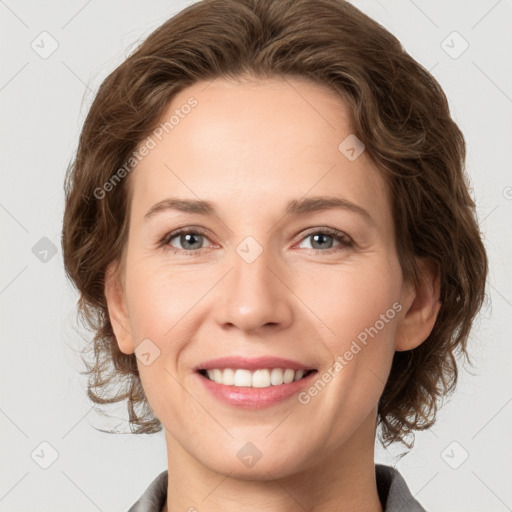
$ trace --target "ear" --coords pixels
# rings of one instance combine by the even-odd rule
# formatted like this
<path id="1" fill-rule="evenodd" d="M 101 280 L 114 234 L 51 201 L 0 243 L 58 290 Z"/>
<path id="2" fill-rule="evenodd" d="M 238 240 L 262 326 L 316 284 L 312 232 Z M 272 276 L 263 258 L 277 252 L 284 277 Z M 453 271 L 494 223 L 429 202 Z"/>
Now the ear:
<path id="1" fill-rule="evenodd" d="M 416 288 L 411 284 L 405 284 L 402 305 L 403 303 L 405 315 L 401 320 L 397 328 L 395 347 L 395 351 L 405 351 L 414 349 L 426 340 L 430 334 L 434 326 L 439 311 L 441 306 L 440 297 L 440 275 L 439 268 L 432 262 L 424 258 L 418 258 L 417 261 L 420 272 L 420 283 Z"/>
<path id="2" fill-rule="evenodd" d="M 134 353 L 135 348 L 131 331 L 131 327 L 126 298 L 123 287 L 121 276 L 121 268 L 118 262 L 113 262 L 108 267 L 105 273 L 105 280 L 104 291 L 108 309 L 109 317 L 119 348 L 123 353 L 128 354 Z"/>

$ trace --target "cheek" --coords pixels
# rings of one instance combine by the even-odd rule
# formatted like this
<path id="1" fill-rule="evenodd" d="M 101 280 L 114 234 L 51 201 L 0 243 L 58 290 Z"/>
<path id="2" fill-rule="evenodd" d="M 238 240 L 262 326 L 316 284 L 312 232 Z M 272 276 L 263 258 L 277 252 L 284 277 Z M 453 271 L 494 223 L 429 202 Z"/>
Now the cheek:
<path id="1" fill-rule="evenodd" d="M 323 287 L 318 283 L 310 288 L 310 301 L 308 305 L 318 316 L 326 327 L 323 342 L 325 347 L 331 355 L 333 364 L 323 380 L 331 382 L 326 386 L 332 390 L 326 394 L 323 404 L 318 403 L 320 407 L 326 407 L 325 414 L 330 410 L 337 411 L 342 415 L 351 410 L 356 418 L 358 410 L 362 419 L 377 402 L 384 388 L 390 369 L 394 352 L 394 341 L 397 323 L 401 309 L 400 298 L 401 278 L 397 266 L 393 264 L 388 266 L 384 263 L 361 268 L 331 271 L 324 276 Z M 322 374 L 317 377 L 322 380 Z"/>
<path id="2" fill-rule="evenodd" d="M 201 273 L 192 270 L 192 266 L 180 269 L 170 268 L 152 261 L 145 261 L 141 258 L 138 262 L 134 261 L 126 278 L 126 287 L 132 331 L 135 337 L 135 344 L 140 339 L 146 338 L 161 340 L 168 337 L 177 324 L 191 311 L 201 295 L 207 290 L 208 280 L 201 279 Z"/>
<path id="3" fill-rule="evenodd" d="M 187 326 L 194 307 L 198 300 L 200 289 L 200 283 L 193 272 L 165 268 L 146 259 L 132 260 L 132 266 L 126 276 L 126 286 L 132 335 L 136 346 L 144 340 L 152 340 L 149 345 L 153 360 L 147 366 L 138 358 L 137 363 L 140 377 L 145 394 L 152 408 L 159 417 L 166 417 L 164 412 L 169 405 L 166 397 L 179 396 L 181 389 L 176 380 L 176 363 L 183 349 L 192 335 Z"/>
<path id="4" fill-rule="evenodd" d="M 303 302 L 321 321 L 325 328 L 325 339 L 334 354 L 343 353 L 354 339 L 361 334 L 360 338 L 364 338 L 364 333 L 377 323 L 377 328 L 382 338 L 391 339 L 395 329 L 396 309 L 392 305 L 400 299 L 401 278 L 396 265 L 391 261 L 389 265 L 384 262 L 377 264 L 363 266 L 329 268 L 322 271 L 306 275 L 296 282 L 297 295 L 307 298 Z"/>
<path id="5" fill-rule="evenodd" d="M 392 260 L 367 269 L 363 274 L 345 276 L 347 288 L 351 290 L 350 298 L 342 297 L 343 307 L 338 309 L 337 321 L 336 325 L 342 335 L 337 337 L 331 348 L 335 355 L 340 355 L 342 367 L 337 385 L 341 401 L 349 409 L 360 410 L 363 415 L 376 405 L 383 391 L 389 375 L 394 353 L 394 344 L 398 322 L 401 317 L 401 271 L 397 261 Z"/>

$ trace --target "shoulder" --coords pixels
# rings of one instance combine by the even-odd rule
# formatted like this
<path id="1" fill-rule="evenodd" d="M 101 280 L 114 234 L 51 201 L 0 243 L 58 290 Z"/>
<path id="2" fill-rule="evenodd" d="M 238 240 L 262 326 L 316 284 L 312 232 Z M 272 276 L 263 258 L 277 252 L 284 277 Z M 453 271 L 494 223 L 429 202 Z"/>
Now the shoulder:
<path id="1" fill-rule="evenodd" d="M 158 475 L 150 484 L 139 499 L 127 512 L 161 512 L 165 504 L 167 497 L 168 471 L 166 470 Z"/>
<path id="2" fill-rule="evenodd" d="M 409 512 L 427 512 L 412 495 L 402 475 L 393 467 L 380 464 L 375 464 L 376 474 L 377 486 L 380 499 L 384 507 L 384 512 L 398 512 L 406 510 Z"/>

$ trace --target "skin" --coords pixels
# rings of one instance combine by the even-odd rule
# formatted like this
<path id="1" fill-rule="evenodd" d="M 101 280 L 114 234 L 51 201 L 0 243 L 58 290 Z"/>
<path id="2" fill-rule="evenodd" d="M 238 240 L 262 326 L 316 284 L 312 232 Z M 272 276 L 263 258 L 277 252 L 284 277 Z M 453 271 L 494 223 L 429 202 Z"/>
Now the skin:
<path id="1" fill-rule="evenodd" d="M 114 263 L 108 269 L 105 289 L 110 315 L 120 350 L 129 355 L 147 338 L 161 353 L 148 367 L 137 360 L 142 384 L 150 405 L 165 428 L 169 477 L 166 512 L 185 511 L 194 506 L 198 511 L 383 511 L 377 492 L 374 464 L 374 446 L 378 402 L 388 377 L 395 350 L 411 350 L 428 338 L 439 309 L 439 274 L 424 261 L 417 261 L 423 271 L 421 285 L 415 288 L 404 280 L 397 256 L 390 198 L 385 182 L 365 152 L 352 162 L 338 150 L 339 143 L 352 133 L 346 104 L 329 89 L 300 78 L 225 81 L 199 82 L 175 95 L 162 117 L 163 122 L 192 95 L 199 103 L 137 166 L 129 177 L 133 192 L 128 240 L 121 264 Z M 396 302 L 403 307 L 307 405 L 299 402 L 296 396 L 266 409 L 244 410 L 221 403 L 204 388 L 193 368 L 201 362 L 226 355 L 258 356 L 269 355 L 293 359 L 317 369 L 321 376 L 364 330 L 374 324 Z M 372 220 L 347 209 L 329 209 L 296 216 L 284 214 L 286 203 L 306 196 L 341 197 L 366 209 Z M 219 215 L 211 216 L 168 210 L 143 219 L 151 206 L 170 197 L 214 201 Z M 207 234 L 189 241 L 177 235 L 167 245 L 190 254 L 176 254 L 158 243 L 166 236 L 181 227 L 203 228 Z M 264 251 L 249 265 L 235 249 L 248 236 L 252 236 Z M 256 445 L 263 456 L 252 468 L 242 464 L 236 454 L 248 441 Z M 315 243 L 314 234 L 327 227 L 340 231 L 342 239 L 328 237 Z M 347 235 L 355 244 L 346 246 Z"/>

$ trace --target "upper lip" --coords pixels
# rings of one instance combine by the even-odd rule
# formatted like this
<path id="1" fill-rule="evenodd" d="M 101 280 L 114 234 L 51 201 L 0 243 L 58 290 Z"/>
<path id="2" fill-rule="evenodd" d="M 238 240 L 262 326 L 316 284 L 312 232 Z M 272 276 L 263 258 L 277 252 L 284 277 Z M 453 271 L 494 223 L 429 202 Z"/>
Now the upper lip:
<path id="1" fill-rule="evenodd" d="M 316 368 L 293 360 L 278 357 L 268 356 L 264 356 L 255 358 L 251 358 L 240 356 L 229 356 L 220 358 L 209 360 L 198 365 L 195 369 L 197 371 L 201 370 L 222 369 L 228 368 L 235 369 L 246 369 L 251 370 L 279 368 L 283 369 L 306 370 L 312 370 Z"/>

